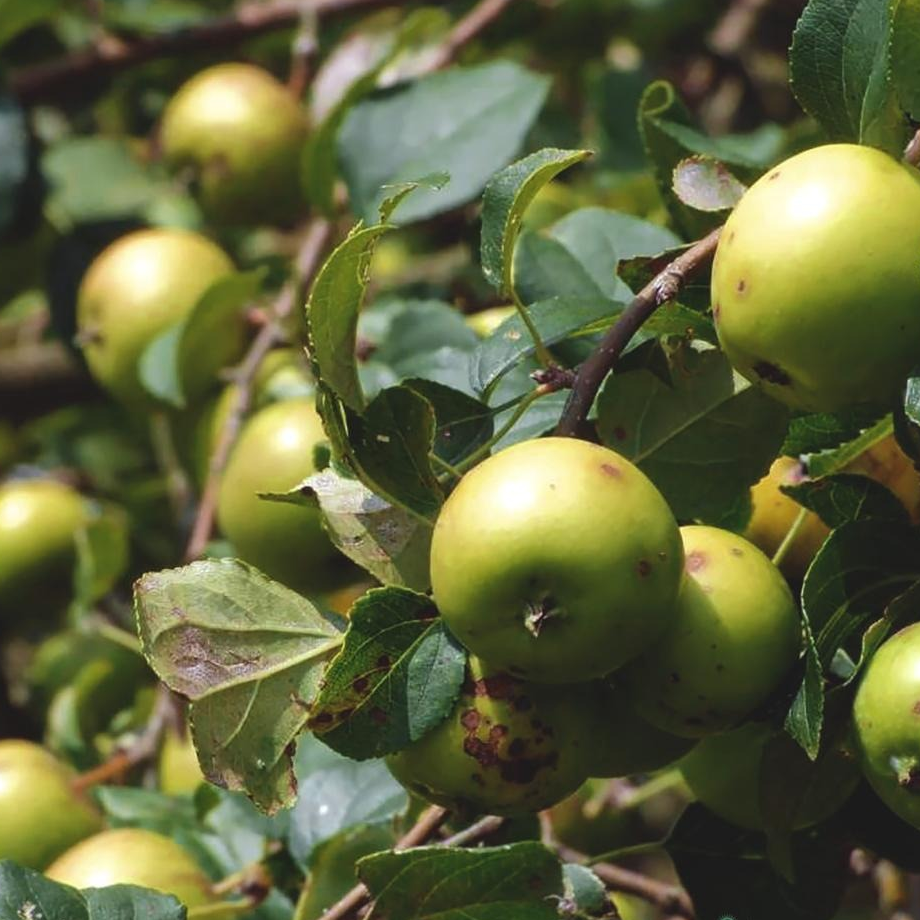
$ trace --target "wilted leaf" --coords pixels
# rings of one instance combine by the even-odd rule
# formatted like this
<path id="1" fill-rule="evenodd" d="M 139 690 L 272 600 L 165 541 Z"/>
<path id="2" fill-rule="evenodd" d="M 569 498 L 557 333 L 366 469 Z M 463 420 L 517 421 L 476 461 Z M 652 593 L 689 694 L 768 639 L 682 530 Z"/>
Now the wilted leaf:
<path id="1" fill-rule="evenodd" d="M 681 160 L 675 168 L 673 176 L 673 189 L 678 198 L 686 205 L 696 210 L 709 212 L 714 211 L 730 210 L 737 204 L 746 190 L 746 186 L 735 177 L 722 162 L 710 157 L 696 156 Z"/>
<path id="2" fill-rule="evenodd" d="M 183 568 L 147 574 L 135 584 L 135 606 L 144 653 L 157 675 L 173 690 L 190 699 L 194 742 L 207 779 L 229 789 L 246 791 L 263 810 L 271 812 L 292 802 L 295 793 L 291 763 L 292 743 L 303 728 L 325 665 L 341 646 L 341 635 L 308 600 L 235 559 L 196 562 Z"/>

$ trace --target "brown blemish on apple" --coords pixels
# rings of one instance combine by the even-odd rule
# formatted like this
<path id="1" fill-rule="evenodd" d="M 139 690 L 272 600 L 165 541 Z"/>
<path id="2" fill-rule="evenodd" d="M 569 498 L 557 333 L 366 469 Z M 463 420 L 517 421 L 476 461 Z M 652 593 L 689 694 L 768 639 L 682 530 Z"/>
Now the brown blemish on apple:
<path id="1" fill-rule="evenodd" d="M 766 381 L 777 385 L 786 386 L 791 385 L 791 378 L 786 372 L 776 365 L 766 361 L 760 361 L 753 365 L 754 372 L 761 378 Z"/>
<path id="2" fill-rule="evenodd" d="M 468 731 L 475 731 L 479 726 L 481 719 L 480 713 L 475 709 L 469 709 L 461 714 L 460 722 L 464 729 Z"/>
<path id="3" fill-rule="evenodd" d="M 779 178 L 781 174 L 780 170 L 776 170 L 768 176 L 768 181 L 774 181 Z"/>
<path id="4" fill-rule="evenodd" d="M 638 574 L 643 578 L 648 577 L 652 570 L 651 563 L 643 559 L 637 565 Z"/>
<path id="5" fill-rule="evenodd" d="M 744 553 L 742 549 L 738 547 L 732 547 L 730 551 L 733 556 L 740 557 L 744 555 Z"/>
<path id="6" fill-rule="evenodd" d="M 697 550 L 688 554 L 686 558 L 685 565 L 686 571 L 691 572 L 698 572 L 707 566 L 707 557 L 704 552 Z"/>
<path id="7" fill-rule="evenodd" d="M 613 464 L 604 462 L 601 466 L 601 470 L 608 476 L 619 479 L 622 478 L 622 473 L 620 469 Z"/>
<path id="8" fill-rule="evenodd" d="M 920 716 L 920 699 L 913 705 L 911 712 L 915 715 Z"/>
<path id="9" fill-rule="evenodd" d="M 739 294 L 743 294 L 746 290 L 747 286 L 747 283 L 745 279 L 739 279 L 736 286 L 736 289 Z"/>

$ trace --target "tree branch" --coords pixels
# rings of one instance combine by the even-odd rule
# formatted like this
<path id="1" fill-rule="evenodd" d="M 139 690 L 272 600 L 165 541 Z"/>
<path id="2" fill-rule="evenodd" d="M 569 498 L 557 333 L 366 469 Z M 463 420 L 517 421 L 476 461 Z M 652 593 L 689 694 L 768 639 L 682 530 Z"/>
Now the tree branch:
<path id="1" fill-rule="evenodd" d="M 585 421 L 603 380 L 612 369 L 633 336 L 658 307 L 676 296 L 684 282 L 709 262 L 715 251 L 721 231 L 721 226 L 689 247 L 647 284 L 623 311 L 608 331 L 595 351 L 578 369 L 570 396 L 555 432 L 556 436 L 576 436 Z"/>
<path id="2" fill-rule="evenodd" d="M 663 882 L 638 872 L 608 863 L 591 863 L 587 856 L 573 849 L 557 843 L 555 847 L 557 853 L 564 861 L 588 866 L 591 870 L 611 890 L 634 895 L 659 908 L 664 914 L 688 920 L 694 920 L 695 916 L 694 908 L 686 891 L 680 887 Z"/>
<path id="3" fill-rule="evenodd" d="M 232 47 L 247 39 L 272 31 L 297 26 L 304 11 L 304 0 L 271 0 L 271 2 L 247 2 L 229 15 L 181 29 L 138 38 L 130 41 L 106 42 L 59 59 L 15 71 L 10 78 L 11 91 L 23 103 L 29 105 L 53 100 L 80 92 L 86 80 L 106 79 L 121 71 L 155 59 L 179 56 L 204 49 L 215 50 Z M 395 4 L 399 0 L 312 0 L 312 9 L 318 17 L 329 17 L 354 11 Z"/>
<path id="4" fill-rule="evenodd" d="M 253 340 L 248 351 L 233 376 L 235 391 L 227 418 L 220 431 L 217 442 L 210 456 L 207 476 L 185 555 L 185 560 L 190 562 L 201 556 L 212 534 L 221 478 L 251 402 L 253 381 L 263 360 L 273 346 L 283 338 L 281 323 L 291 312 L 297 300 L 296 292 L 308 284 L 317 270 L 332 232 L 332 225 L 324 218 L 316 218 L 308 226 L 297 257 L 294 277 L 285 285 L 274 305 L 269 319 Z"/>
<path id="5" fill-rule="evenodd" d="M 469 13 L 457 22 L 431 61 L 431 69 L 436 70 L 451 64 L 460 50 L 483 31 L 517 0 L 481 0 Z"/>

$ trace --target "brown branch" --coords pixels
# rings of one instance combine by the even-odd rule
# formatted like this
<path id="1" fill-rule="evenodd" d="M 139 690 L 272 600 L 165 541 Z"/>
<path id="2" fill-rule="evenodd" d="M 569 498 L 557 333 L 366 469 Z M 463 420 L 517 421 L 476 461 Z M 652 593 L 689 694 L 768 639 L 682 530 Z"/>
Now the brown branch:
<path id="1" fill-rule="evenodd" d="M 281 323 L 291 312 L 297 299 L 297 292 L 303 290 L 315 274 L 332 232 L 331 224 L 326 219 L 316 218 L 309 224 L 297 257 L 294 278 L 285 285 L 273 307 L 272 315 L 253 340 L 248 351 L 232 377 L 236 389 L 227 417 L 210 458 L 208 471 L 200 502 L 185 554 L 186 561 L 193 561 L 201 556 L 212 534 L 221 478 L 251 402 L 253 381 L 263 360 L 273 346 L 283 338 Z"/>
<path id="2" fill-rule="evenodd" d="M 121 71 L 155 59 L 180 56 L 204 49 L 215 50 L 232 47 L 247 39 L 272 31 L 296 26 L 301 18 L 304 7 L 302 0 L 272 0 L 272 2 L 248 2 L 229 15 L 177 30 L 99 46 L 78 51 L 63 58 L 15 71 L 10 78 L 11 91 L 26 105 L 52 100 L 83 90 L 85 81 L 108 78 Z M 328 17 L 363 9 L 391 5 L 399 0 L 312 0 L 312 9 L 318 17 Z"/>
<path id="3" fill-rule="evenodd" d="M 448 811 L 438 806 L 432 806 L 425 810 L 410 830 L 395 843 L 394 850 L 410 849 L 421 845 L 430 839 L 438 830 L 448 817 Z M 369 891 L 363 883 L 359 883 L 337 902 L 320 916 L 320 920 L 342 920 L 369 900 Z"/>
<path id="4" fill-rule="evenodd" d="M 108 760 L 96 767 L 77 776 L 71 784 L 75 792 L 82 792 L 95 785 L 121 779 L 127 771 L 140 764 L 155 757 L 159 750 L 163 735 L 169 726 L 175 725 L 180 717 L 181 702 L 161 683 L 157 689 L 157 696 L 151 716 L 143 730 L 128 747 L 117 751 Z"/>
<path id="5" fill-rule="evenodd" d="M 903 158 L 906 163 L 920 168 L 920 129 L 913 136 L 904 151 Z"/>
<path id="6" fill-rule="evenodd" d="M 431 70 L 438 70 L 452 63 L 461 49 L 494 22 L 516 0 L 481 0 L 470 12 L 456 23 L 430 62 Z"/>
<path id="7" fill-rule="evenodd" d="M 694 920 L 695 914 L 692 903 L 686 891 L 678 886 L 662 882 L 638 872 L 608 863 L 591 863 L 586 855 L 558 843 L 555 848 L 557 853 L 564 861 L 588 866 L 591 870 L 609 889 L 636 896 L 659 908 L 663 914 L 688 920 Z"/>
<path id="8" fill-rule="evenodd" d="M 599 388 L 636 332 L 658 307 L 676 296 L 684 282 L 709 262 L 714 253 L 721 231 L 721 226 L 689 247 L 647 284 L 623 311 L 608 331 L 595 351 L 578 369 L 570 396 L 555 432 L 557 436 L 576 436 L 585 422 Z"/>

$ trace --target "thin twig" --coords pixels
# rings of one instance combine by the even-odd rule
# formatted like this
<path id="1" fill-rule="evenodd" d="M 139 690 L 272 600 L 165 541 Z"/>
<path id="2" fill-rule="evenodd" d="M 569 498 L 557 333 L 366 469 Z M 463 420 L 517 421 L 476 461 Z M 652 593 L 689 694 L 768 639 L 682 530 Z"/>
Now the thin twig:
<path id="1" fill-rule="evenodd" d="M 274 305 L 271 318 L 260 330 L 232 378 L 235 387 L 233 400 L 210 457 L 207 476 L 195 520 L 185 554 L 186 561 L 193 561 L 201 556 L 212 534 L 221 478 L 252 398 L 252 383 L 265 356 L 282 337 L 281 322 L 289 315 L 298 299 L 297 292 L 302 290 L 316 272 L 332 232 L 331 224 L 326 219 L 318 218 L 311 222 L 305 234 L 296 262 L 294 278 L 283 288 Z"/>
<path id="2" fill-rule="evenodd" d="M 430 62 L 431 68 L 435 70 L 445 67 L 452 63 L 461 49 L 476 37 L 497 19 L 516 0 L 481 0 L 469 13 L 457 22 Z"/>
<path id="3" fill-rule="evenodd" d="M 658 907 L 663 913 L 689 920 L 693 920 L 695 913 L 688 894 L 682 888 L 655 879 L 638 872 L 608 863 L 591 863 L 586 855 L 563 845 L 556 844 L 556 852 L 564 861 L 589 866 L 594 873 L 611 890 L 634 895 Z"/>
<path id="4" fill-rule="evenodd" d="M 410 849 L 419 846 L 429 840 L 437 831 L 448 817 L 447 810 L 438 806 L 432 806 L 425 810 L 410 830 L 395 843 L 394 850 Z M 321 915 L 320 920 L 341 920 L 369 900 L 369 891 L 363 883 L 359 883 L 337 902 Z"/>
<path id="5" fill-rule="evenodd" d="M 633 336 L 658 307 L 676 296 L 684 282 L 709 262 L 715 251 L 721 231 L 720 226 L 685 250 L 647 284 L 623 311 L 608 331 L 597 348 L 578 370 L 571 393 L 555 433 L 559 436 L 576 436 L 585 421 L 600 387 Z"/>
<path id="6" fill-rule="evenodd" d="M 161 683 L 157 689 L 157 696 L 151 716 L 143 730 L 128 747 L 118 751 L 106 761 L 98 766 L 77 776 L 73 781 L 72 788 L 77 792 L 82 792 L 95 785 L 119 779 L 130 769 L 156 756 L 166 729 L 179 719 L 179 700 Z"/>
<path id="7" fill-rule="evenodd" d="M 296 100 L 301 100 L 311 81 L 314 61 L 319 49 L 318 34 L 318 18 L 312 6 L 307 6 L 302 12 L 300 26 L 294 39 L 292 47 L 291 62 L 287 84 L 289 90 Z"/>
<path id="8" fill-rule="evenodd" d="M 215 50 L 232 47 L 247 39 L 272 31 L 296 26 L 302 15 L 303 0 L 273 0 L 273 2 L 248 2 L 230 14 L 184 28 L 117 43 L 107 43 L 75 52 L 65 57 L 19 70 L 12 74 L 9 83 L 13 93 L 25 104 L 33 104 L 88 90 L 86 81 L 97 81 L 104 86 L 105 79 L 121 71 L 154 59 L 180 56 L 204 49 Z M 353 11 L 393 4 L 399 0 L 313 0 L 312 7 L 318 17 L 328 17 Z"/>

